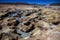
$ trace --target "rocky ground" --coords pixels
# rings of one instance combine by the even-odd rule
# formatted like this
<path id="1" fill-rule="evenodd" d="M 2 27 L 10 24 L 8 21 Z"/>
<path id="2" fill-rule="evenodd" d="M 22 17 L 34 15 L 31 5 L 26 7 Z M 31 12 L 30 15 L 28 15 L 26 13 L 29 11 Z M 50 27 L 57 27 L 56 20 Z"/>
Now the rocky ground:
<path id="1" fill-rule="evenodd" d="M 49 8 L 39 7 L 35 7 L 34 9 L 34 7 L 30 5 L 31 6 L 23 5 L 18 5 L 20 6 L 16 5 L 0 5 L 0 40 L 60 40 L 60 11 L 51 9 Z"/>

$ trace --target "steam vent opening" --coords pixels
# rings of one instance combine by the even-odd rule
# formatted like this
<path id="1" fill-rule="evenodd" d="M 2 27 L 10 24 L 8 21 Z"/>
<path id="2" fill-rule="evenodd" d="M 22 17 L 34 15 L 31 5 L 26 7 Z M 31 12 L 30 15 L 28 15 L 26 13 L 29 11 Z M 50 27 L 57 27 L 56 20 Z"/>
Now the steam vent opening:
<path id="1" fill-rule="evenodd" d="M 19 4 L 15 3 L 17 4 L 0 4 L 0 40 L 60 40 L 59 36 L 60 38 L 60 7 L 59 9 L 60 6 L 58 7 L 57 8 L 55 4 L 55 6 L 49 5 L 51 6 L 47 7 L 45 5 L 41 5 L 37 4 L 39 5 L 35 4 Z"/>

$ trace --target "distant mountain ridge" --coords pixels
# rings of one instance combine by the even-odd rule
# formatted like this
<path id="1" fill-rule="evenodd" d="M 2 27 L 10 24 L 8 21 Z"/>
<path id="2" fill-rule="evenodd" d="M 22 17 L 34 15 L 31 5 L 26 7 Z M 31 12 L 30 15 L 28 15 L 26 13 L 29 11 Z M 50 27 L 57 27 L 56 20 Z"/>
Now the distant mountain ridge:
<path id="1" fill-rule="evenodd" d="M 17 2 L 15 3 L 0 3 L 1 4 L 13 5 L 38 5 L 45 6 L 47 4 L 31 4 L 23 2 Z M 52 4 L 48 4 L 51 6 L 60 6 L 60 3 L 50 3 Z"/>
<path id="2" fill-rule="evenodd" d="M 60 6 L 60 3 L 51 3 L 50 6 Z"/>
<path id="3" fill-rule="evenodd" d="M 19 2 L 15 3 L 0 3 L 0 4 L 5 5 L 5 4 L 8 5 L 36 5 L 41 6 L 45 6 L 45 4 L 31 4 L 23 2 Z"/>
<path id="4" fill-rule="evenodd" d="M 12 5 L 17 4 L 20 5 L 18 4 L 23 5 L 40 5 L 38 4 L 31 4 L 23 2 L 17 2 L 15 3 L 0 3 L 1 4 L 12 4 Z"/>
<path id="5" fill-rule="evenodd" d="M 24 3 L 20 2 L 18 3 L 0 3 L 1 4 L 23 4 L 28 5 L 30 3 Z"/>

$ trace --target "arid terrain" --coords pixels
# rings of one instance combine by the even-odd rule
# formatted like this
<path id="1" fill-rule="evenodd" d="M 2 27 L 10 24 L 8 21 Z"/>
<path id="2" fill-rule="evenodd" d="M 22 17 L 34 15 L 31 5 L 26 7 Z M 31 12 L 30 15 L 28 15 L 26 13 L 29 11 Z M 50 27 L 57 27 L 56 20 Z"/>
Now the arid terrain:
<path id="1" fill-rule="evenodd" d="M 16 5 L 12 4 L 14 5 L 10 4 L 0 4 L 0 40 L 60 40 L 60 10 L 57 6 L 57 9 L 56 9 L 52 7 L 51 8 L 39 5 L 24 5 L 26 4 L 22 5 Z"/>

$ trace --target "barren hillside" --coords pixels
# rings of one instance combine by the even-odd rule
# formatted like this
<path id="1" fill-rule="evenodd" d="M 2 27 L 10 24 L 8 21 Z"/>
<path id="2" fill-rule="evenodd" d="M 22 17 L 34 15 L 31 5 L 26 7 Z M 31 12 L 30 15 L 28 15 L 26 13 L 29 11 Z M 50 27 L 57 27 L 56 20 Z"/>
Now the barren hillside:
<path id="1" fill-rule="evenodd" d="M 60 11 L 59 10 L 55 10 L 51 8 L 45 8 L 44 6 L 36 5 L 24 5 L 26 4 L 22 5 L 14 5 L 8 4 L 10 5 L 6 4 L 0 4 L 0 40 L 60 40 Z"/>

